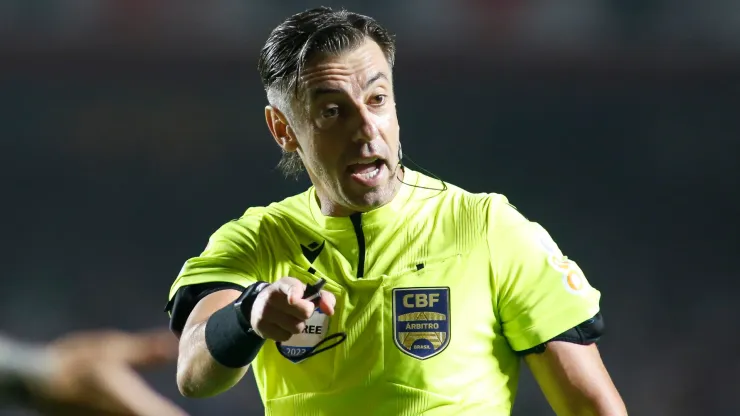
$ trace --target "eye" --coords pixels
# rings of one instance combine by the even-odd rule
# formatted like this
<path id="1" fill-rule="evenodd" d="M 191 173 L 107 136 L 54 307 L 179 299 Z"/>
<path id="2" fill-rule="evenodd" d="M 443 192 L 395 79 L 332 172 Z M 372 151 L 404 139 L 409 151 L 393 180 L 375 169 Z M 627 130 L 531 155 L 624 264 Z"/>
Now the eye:
<path id="1" fill-rule="evenodd" d="M 374 105 L 382 105 L 386 102 L 387 96 L 388 95 L 382 94 L 376 94 L 378 95 L 374 95 L 371 99 L 371 104 Z"/>
<path id="2" fill-rule="evenodd" d="M 335 106 L 331 107 L 329 107 L 323 110 L 321 114 L 323 118 L 331 118 L 335 117 L 339 115 L 339 107 Z"/>

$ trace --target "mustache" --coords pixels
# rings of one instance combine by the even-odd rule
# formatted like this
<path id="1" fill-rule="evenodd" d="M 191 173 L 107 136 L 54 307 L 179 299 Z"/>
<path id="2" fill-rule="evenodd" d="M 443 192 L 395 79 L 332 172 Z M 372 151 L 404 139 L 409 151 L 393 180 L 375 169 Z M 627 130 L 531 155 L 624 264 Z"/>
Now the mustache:
<path id="1" fill-rule="evenodd" d="M 388 154 L 389 149 L 385 146 L 380 146 L 376 145 L 371 142 L 369 142 L 362 145 L 358 152 L 354 152 L 350 155 L 346 155 L 344 159 L 347 164 L 357 163 L 358 160 L 362 160 L 377 159 L 381 161 L 389 167 L 391 167 L 391 158 Z"/>

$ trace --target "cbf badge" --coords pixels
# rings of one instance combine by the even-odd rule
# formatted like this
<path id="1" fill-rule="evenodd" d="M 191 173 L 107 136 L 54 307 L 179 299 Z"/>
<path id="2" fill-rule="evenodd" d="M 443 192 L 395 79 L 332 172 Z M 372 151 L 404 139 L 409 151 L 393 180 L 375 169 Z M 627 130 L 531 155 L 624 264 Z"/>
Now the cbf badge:
<path id="1" fill-rule="evenodd" d="M 440 353 L 448 346 L 450 337 L 450 289 L 446 287 L 436 288 L 398 288 L 393 290 L 393 319 L 394 341 L 397 347 L 406 354 L 421 360 L 430 358 Z"/>
<path id="2" fill-rule="evenodd" d="M 294 335 L 288 340 L 278 344 L 278 349 L 283 356 L 293 362 L 298 363 L 313 355 L 314 350 L 321 345 L 326 337 L 329 330 L 329 316 L 325 314 L 317 307 L 312 316 L 307 320 L 305 329 L 300 333 Z"/>

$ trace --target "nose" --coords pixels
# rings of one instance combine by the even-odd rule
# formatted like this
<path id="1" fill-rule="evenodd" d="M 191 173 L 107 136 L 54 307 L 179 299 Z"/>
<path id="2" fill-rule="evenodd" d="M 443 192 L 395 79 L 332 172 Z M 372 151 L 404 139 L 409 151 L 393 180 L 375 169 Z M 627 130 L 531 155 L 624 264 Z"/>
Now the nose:
<path id="1" fill-rule="evenodd" d="M 377 126 L 374 114 L 363 106 L 359 106 L 357 114 L 358 118 L 358 125 L 354 140 L 356 142 L 369 142 L 376 138 L 379 134 L 378 126 Z"/>

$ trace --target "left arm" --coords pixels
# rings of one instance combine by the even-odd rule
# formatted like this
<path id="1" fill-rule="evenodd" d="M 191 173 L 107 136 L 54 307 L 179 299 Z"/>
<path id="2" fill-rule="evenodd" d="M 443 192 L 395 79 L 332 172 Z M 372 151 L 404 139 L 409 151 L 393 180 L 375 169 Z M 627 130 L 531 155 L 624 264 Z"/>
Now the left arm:
<path id="1" fill-rule="evenodd" d="M 585 345 L 561 341 L 553 341 L 548 343 L 544 352 L 540 353 L 532 353 L 525 356 L 525 361 L 539 385 L 550 405 L 557 415 L 577 415 L 620 416 L 627 415 L 626 408 L 602 361 L 598 350 L 595 344 Z"/>
<path id="2" fill-rule="evenodd" d="M 623 403 L 604 366 L 595 343 L 602 335 L 604 326 L 599 307 L 601 293 L 589 283 L 583 271 L 574 261 L 566 256 L 543 227 L 525 218 L 502 197 L 492 202 L 489 218 L 489 238 L 496 296 L 493 300 L 500 320 L 503 333 L 512 349 L 525 360 L 552 408 L 559 415 L 575 415 L 621 416 L 627 414 Z"/>

